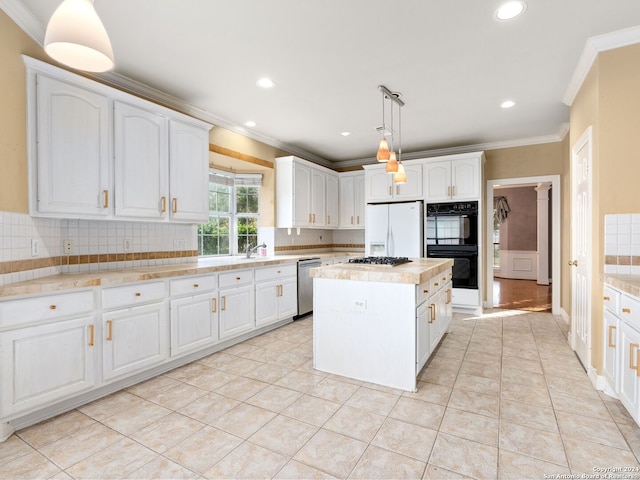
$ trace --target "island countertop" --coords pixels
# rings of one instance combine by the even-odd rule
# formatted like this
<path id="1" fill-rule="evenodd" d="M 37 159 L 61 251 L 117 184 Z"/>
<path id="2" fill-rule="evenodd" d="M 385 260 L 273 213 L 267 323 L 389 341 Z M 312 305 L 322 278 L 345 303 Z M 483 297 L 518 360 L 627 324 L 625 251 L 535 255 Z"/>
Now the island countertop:
<path id="1" fill-rule="evenodd" d="M 412 258 L 411 262 L 395 266 L 370 264 L 345 263 L 325 266 L 311 269 L 311 276 L 316 278 L 352 280 L 393 283 L 421 284 L 452 267 L 453 259 L 417 258 Z"/>

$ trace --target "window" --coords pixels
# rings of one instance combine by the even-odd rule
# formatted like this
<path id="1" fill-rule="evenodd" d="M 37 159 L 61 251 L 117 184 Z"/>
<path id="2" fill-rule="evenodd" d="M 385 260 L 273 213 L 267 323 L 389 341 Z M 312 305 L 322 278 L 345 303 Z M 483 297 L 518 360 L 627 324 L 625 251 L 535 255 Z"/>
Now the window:
<path id="1" fill-rule="evenodd" d="M 244 253 L 247 247 L 254 247 L 257 243 L 257 232 L 259 213 L 259 204 L 260 188 L 262 176 L 258 174 L 233 174 L 224 172 L 211 171 L 209 181 L 209 223 L 198 226 L 198 243 L 199 255 L 205 256 L 220 255 L 231 255 Z"/>

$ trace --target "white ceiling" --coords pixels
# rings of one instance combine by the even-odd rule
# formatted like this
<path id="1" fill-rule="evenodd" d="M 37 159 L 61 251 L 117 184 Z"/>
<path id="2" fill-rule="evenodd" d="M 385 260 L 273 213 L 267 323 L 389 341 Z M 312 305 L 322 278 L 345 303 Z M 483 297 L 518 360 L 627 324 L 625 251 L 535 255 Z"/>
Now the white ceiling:
<path id="1" fill-rule="evenodd" d="M 375 154 L 379 135 L 374 129 L 382 123 L 380 84 L 402 93 L 402 141 L 405 154 L 472 145 L 532 143 L 560 139 L 570 111 L 563 99 L 588 38 L 640 25 L 639 0 L 529 0 L 525 14 L 507 23 L 493 19 L 501 0 L 97 0 L 93 3 L 110 36 L 116 61 L 115 73 L 166 93 L 204 111 L 211 121 L 277 146 L 291 149 L 321 163 L 371 160 Z M 34 16 L 21 23 L 41 42 L 47 21 L 61 0 L 0 0 L 0 6 L 26 7 Z M 257 89 L 255 81 L 266 75 L 278 84 L 271 90 Z M 517 102 L 515 107 L 504 111 L 499 104 L 507 98 Z M 241 126 L 249 119 L 258 123 L 252 130 Z M 341 137 L 341 131 L 351 131 L 351 136 Z"/>

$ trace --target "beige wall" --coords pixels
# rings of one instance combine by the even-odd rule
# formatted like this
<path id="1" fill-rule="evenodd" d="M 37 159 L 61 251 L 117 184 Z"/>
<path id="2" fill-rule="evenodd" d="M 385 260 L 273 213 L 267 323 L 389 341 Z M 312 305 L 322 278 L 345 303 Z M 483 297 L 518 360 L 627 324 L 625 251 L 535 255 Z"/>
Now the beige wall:
<path id="1" fill-rule="evenodd" d="M 640 123 L 640 44 L 601 53 L 594 63 L 571 108 L 570 123 L 572 131 L 570 141 L 572 147 L 589 125 L 593 131 L 592 200 L 592 280 L 591 284 L 592 332 L 592 365 L 601 373 L 602 363 L 603 307 L 602 298 L 604 263 L 604 218 L 605 214 L 640 213 L 640 197 L 637 192 L 640 169 L 640 136 L 638 130 Z"/>
<path id="2" fill-rule="evenodd" d="M 26 86 L 25 69 L 21 56 L 23 54 L 44 60 L 48 58 L 40 46 L 21 30 L 4 12 L 0 10 L 0 173 L 0 210 L 19 213 L 28 213 L 27 143 L 26 138 Z"/>

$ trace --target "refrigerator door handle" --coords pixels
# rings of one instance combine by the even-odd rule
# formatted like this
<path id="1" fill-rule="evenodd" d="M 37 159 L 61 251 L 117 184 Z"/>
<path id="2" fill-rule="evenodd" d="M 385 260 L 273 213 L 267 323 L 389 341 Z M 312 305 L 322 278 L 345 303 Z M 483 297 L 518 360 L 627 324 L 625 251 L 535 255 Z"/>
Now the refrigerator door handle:
<path id="1" fill-rule="evenodd" d="M 388 234 L 388 256 L 394 256 L 394 246 L 393 231 L 391 227 L 389 227 Z"/>

